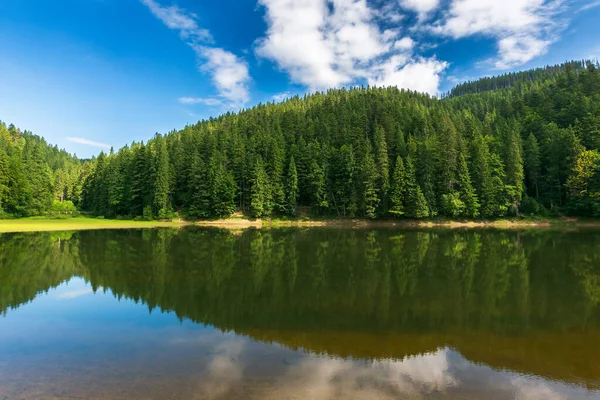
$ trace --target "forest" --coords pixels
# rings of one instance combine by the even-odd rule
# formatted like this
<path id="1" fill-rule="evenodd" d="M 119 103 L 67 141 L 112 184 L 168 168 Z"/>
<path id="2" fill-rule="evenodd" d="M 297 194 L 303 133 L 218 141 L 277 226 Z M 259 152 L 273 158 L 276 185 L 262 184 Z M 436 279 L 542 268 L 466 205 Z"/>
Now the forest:
<path id="1" fill-rule="evenodd" d="M 524 215 L 556 216 L 561 215 L 600 217 L 600 64 L 587 60 L 462 83 L 440 98 L 392 87 L 340 89 L 289 98 L 285 102 L 261 104 L 238 113 L 228 113 L 137 143 L 81 161 L 29 132 L 0 123 L 0 212 L 8 216 L 42 215 L 52 211 L 80 210 L 109 218 L 167 219 L 179 215 L 188 218 L 226 217 L 237 211 L 254 218 L 289 216 L 388 218 L 446 218 L 485 219 Z"/>

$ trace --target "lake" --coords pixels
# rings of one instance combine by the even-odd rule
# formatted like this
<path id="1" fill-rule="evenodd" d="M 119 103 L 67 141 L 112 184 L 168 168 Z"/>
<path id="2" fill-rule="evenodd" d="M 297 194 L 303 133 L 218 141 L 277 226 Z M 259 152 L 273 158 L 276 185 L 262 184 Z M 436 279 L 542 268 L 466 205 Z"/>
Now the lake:
<path id="1" fill-rule="evenodd" d="M 517 231 L 473 230 L 440 230 L 282 229 L 230 232 L 225 230 L 189 228 L 0 234 L 0 386 L 0 399 L 541 399 L 600 399 L 600 232 L 539 230 Z"/>

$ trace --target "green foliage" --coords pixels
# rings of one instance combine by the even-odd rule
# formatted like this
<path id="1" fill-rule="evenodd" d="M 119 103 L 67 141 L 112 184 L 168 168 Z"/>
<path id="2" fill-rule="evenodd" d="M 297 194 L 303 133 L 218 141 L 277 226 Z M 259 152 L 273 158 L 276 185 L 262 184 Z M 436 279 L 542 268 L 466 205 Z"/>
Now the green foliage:
<path id="1" fill-rule="evenodd" d="M 442 197 L 442 208 L 444 211 L 444 215 L 454 218 L 457 218 L 465 214 L 466 207 L 464 202 L 460 199 L 460 195 L 455 192 L 454 193 L 444 194 Z"/>
<path id="2" fill-rule="evenodd" d="M 150 205 L 148 205 L 144 207 L 143 212 L 142 219 L 146 221 L 150 221 L 154 219 L 152 208 Z"/>
<path id="3" fill-rule="evenodd" d="M 53 212 L 66 213 L 70 213 L 77 212 L 77 209 L 73 202 L 69 200 L 62 201 L 56 200 L 54 200 L 53 203 L 51 210 Z"/>
<path id="4" fill-rule="evenodd" d="M 600 152 L 597 150 L 588 150 L 581 153 L 577 159 L 567 185 L 570 195 L 574 199 L 571 204 L 571 210 L 575 213 L 581 215 L 596 216 L 600 216 L 600 207 L 597 206 L 600 204 Z"/>

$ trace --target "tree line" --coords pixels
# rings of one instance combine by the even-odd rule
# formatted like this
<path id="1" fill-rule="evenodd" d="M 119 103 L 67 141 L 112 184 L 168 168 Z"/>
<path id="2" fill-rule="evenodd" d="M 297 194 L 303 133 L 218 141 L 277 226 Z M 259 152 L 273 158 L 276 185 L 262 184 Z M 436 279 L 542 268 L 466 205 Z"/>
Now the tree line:
<path id="1" fill-rule="evenodd" d="M 140 143 L 135 143 L 84 162 L 73 161 L 72 173 L 79 174 L 72 185 L 57 190 L 82 210 L 108 217 L 171 218 L 176 212 L 191 218 L 226 217 L 238 210 L 253 217 L 304 215 L 379 218 L 428 218 L 439 216 L 454 218 L 495 218 L 518 214 L 545 215 L 565 213 L 600 217 L 600 70 L 598 64 L 586 60 L 459 85 L 451 95 L 440 99 L 392 87 L 344 89 L 291 98 L 280 104 L 266 103 L 238 113 L 228 113 Z M 57 169 L 51 169 L 52 187 L 56 193 Z M 14 207 L 3 207 L 6 212 L 15 213 Z"/>
<path id="2" fill-rule="evenodd" d="M 75 157 L 57 147 L 47 144 L 44 139 L 27 131 L 21 131 L 12 124 L 8 126 L 0 120 L 0 216 L 10 215 L 19 217 L 44 214 L 50 211 L 75 211 L 75 204 L 81 204 L 82 185 L 81 179 L 83 170 L 91 168 L 91 164 L 84 165 Z"/>

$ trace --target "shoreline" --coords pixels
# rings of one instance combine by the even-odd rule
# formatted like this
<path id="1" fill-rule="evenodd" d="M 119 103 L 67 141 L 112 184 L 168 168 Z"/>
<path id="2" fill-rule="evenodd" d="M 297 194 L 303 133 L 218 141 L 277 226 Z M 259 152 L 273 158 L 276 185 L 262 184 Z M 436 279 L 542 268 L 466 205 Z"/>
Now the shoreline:
<path id="1" fill-rule="evenodd" d="M 600 227 L 600 220 L 580 220 L 573 218 L 517 219 L 507 219 L 487 221 L 469 220 L 462 221 L 456 220 L 373 220 L 353 218 L 290 220 L 268 219 L 224 218 L 224 219 L 197 221 L 191 224 L 195 226 L 214 227 L 234 230 L 239 229 L 264 229 L 290 227 L 313 227 L 358 229 L 371 228 L 442 228 L 465 229 L 482 229 L 486 228 L 507 229 L 538 228 L 589 228 Z"/>
<path id="2" fill-rule="evenodd" d="M 433 228 L 460 229 L 549 229 L 600 228 L 600 220 L 580 220 L 572 218 L 522 219 L 508 219 L 489 221 L 418 220 L 375 220 L 343 218 L 331 219 L 282 220 L 276 219 L 250 219 L 239 217 L 212 220 L 190 221 L 181 220 L 169 221 L 142 221 L 99 219 L 86 217 L 79 217 L 63 219 L 57 219 L 34 217 L 20 219 L 0 220 L 0 233 L 66 231 L 114 229 L 180 228 L 185 227 L 211 227 L 239 231 L 247 229 L 272 229 L 292 227 L 307 228 L 330 228 L 353 229 L 388 228 L 424 229 Z"/>

